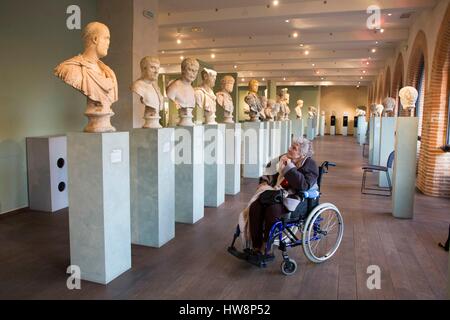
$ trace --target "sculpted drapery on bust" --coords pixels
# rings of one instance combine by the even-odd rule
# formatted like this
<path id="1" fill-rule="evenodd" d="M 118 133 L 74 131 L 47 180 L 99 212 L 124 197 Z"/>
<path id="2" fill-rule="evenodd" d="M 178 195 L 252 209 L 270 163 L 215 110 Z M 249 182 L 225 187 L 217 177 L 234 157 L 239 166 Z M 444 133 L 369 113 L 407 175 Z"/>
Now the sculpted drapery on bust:
<path id="1" fill-rule="evenodd" d="M 304 101 L 302 100 L 298 100 L 297 103 L 297 107 L 295 109 L 297 117 L 297 119 L 302 119 L 302 110 L 304 103 Z"/>
<path id="2" fill-rule="evenodd" d="M 231 94 L 233 90 L 235 82 L 233 76 L 225 75 L 221 82 L 221 91 L 216 93 L 217 100 L 217 104 L 224 109 L 224 123 L 234 123 L 233 119 L 233 115 L 234 107 L 232 98 Z"/>
<path id="3" fill-rule="evenodd" d="M 132 91 L 140 96 L 141 102 L 145 105 L 144 122 L 143 128 L 160 128 L 162 127 L 159 122 L 160 118 L 159 113 L 164 107 L 164 100 L 157 83 L 160 67 L 160 63 L 159 58 L 148 56 L 142 59 L 140 64 L 141 70 L 141 78 L 134 82 L 132 86 Z"/>
<path id="4" fill-rule="evenodd" d="M 196 101 L 197 105 L 204 110 L 204 114 L 206 122 L 206 124 L 218 124 L 215 120 L 216 116 L 216 101 L 217 99 L 212 89 L 215 85 L 217 75 L 216 71 L 205 68 L 201 71 L 202 81 L 202 86 L 195 89 L 195 93 Z"/>
<path id="5" fill-rule="evenodd" d="M 259 114 L 262 110 L 263 109 L 260 96 L 257 94 L 259 86 L 259 82 L 258 81 L 253 79 L 249 83 L 249 91 L 247 95 L 244 100 L 247 105 L 249 106 L 249 110 L 247 112 L 250 116 L 250 121 L 254 122 L 258 122 L 259 120 Z"/>
<path id="6" fill-rule="evenodd" d="M 175 103 L 179 113 L 180 120 L 177 126 L 194 126 L 192 113 L 196 103 L 194 87 L 192 87 L 192 83 L 197 77 L 199 69 L 199 64 L 196 59 L 186 58 L 181 65 L 181 69 L 182 73 L 181 78 L 170 83 L 166 89 L 167 97 Z"/>
<path id="7" fill-rule="evenodd" d="M 91 133 L 116 132 L 116 130 L 111 124 L 110 119 L 114 114 L 111 109 L 111 105 L 118 100 L 118 86 L 116 77 L 113 71 L 99 59 L 107 56 L 110 43 L 110 33 L 107 26 L 98 22 L 92 22 L 87 25 L 83 31 L 84 52 L 81 54 L 63 62 L 55 68 L 54 74 L 69 85 L 80 91 L 88 100 L 85 114 L 88 118 L 88 124 L 83 131 Z"/>

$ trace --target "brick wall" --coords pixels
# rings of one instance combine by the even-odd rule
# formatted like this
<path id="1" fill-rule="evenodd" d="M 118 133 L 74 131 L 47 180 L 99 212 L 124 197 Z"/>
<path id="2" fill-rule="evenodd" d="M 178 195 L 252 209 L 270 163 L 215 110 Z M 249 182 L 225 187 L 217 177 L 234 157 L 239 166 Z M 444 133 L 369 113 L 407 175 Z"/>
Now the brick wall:
<path id="1" fill-rule="evenodd" d="M 397 58 L 393 76 L 392 86 L 391 91 L 391 95 L 397 102 L 396 107 L 394 111 L 394 114 L 398 115 L 398 108 L 401 108 L 398 95 L 399 91 L 403 86 L 404 63 L 403 58 L 403 54 L 402 56 L 401 52 Z"/>

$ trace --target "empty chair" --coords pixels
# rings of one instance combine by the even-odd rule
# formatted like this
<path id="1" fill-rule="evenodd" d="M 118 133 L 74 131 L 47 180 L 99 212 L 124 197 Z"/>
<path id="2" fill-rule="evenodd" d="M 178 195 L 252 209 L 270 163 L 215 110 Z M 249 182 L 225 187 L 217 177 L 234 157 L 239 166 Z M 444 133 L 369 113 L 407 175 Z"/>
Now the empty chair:
<path id="1" fill-rule="evenodd" d="M 362 167 L 363 173 L 361 191 L 362 194 L 366 194 L 382 196 L 392 196 L 392 184 L 390 174 L 388 170 L 392 168 L 395 156 L 395 151 L 392 151 L 388 158 L 387 165 L 383 166 L 369 165 Z M 371 187 L 373 188 L 366 187 L 366 174 L 369 172 L 385 172 L 389 187 Z M 376 192 L 369 192 L 366 190 L 371 190 Z"/>

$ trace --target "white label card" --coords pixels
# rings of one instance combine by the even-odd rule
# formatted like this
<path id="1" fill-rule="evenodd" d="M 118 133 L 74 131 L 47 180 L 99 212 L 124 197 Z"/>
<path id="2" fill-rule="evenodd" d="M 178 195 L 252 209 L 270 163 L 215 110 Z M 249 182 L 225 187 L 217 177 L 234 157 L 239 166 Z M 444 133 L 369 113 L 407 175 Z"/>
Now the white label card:
<path id="1" fill-rule="evenodd" d="M 118 149 L 116 150 L 112 150 L 111 155 L 111 163 L 113 164 L 117 163 L 121 163 L 122 161 L 122 150 Z"/>

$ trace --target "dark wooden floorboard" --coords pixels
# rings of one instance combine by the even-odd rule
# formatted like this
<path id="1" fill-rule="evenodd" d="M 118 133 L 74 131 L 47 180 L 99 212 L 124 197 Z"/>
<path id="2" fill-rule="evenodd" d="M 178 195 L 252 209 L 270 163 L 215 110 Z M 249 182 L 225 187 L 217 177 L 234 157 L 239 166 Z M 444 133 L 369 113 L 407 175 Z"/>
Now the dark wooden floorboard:
<path id="1" fill-rule="evenodd" d="M 290 249 L 289 254 L 298 264 L 298 272 L 289 278 L 280 273 L 281 257 L 278 253 L 275 261 L 265 269 L 258 269 L 229 255 L 226 250 L 231 242 L 239 213 L 247 204 L 258 183 L 253 179 L 242 179 L 242 192 L 236 196 L 226 196 L 226 203 L 219 208 L 205 208 L 205 218 L 194 225 L 176 224 L 176 238 L 160 249 L 132 246 L 132 269 L 105 286 L 82 281 L 82 291 L 69 291 L 66 287 L 66 269 L 70 263 L 69 248 L 68 211 L 64 210 L 54 215 L 25 210 L 15 214 L 0 217 L 0 299 L 262 299 L 446 299 L 449 255 L 436 245 L 446 239 L 450 220 L 450 200 L 427 197 L 420 193 L 416 194 L 414 220 L 399 220 L 391 217 L 391 198 L 360 194 L 361 166 L 367 163 L 367 158 L 362 158 L 361 148 L 352 137 L 327 137 L 315 139 L 315 158 L 318 164 L 326 159 L 339 164 L 324 177 L 322 202 L 333 202 L 340 210 L 344 218 L 345 230 L 341 247 L 331 260 L 319 265 L 308 262 L 301 247 Z M 367 285 L 367 268 L 372 264 L 381 268 L 381 290 L 368 290 Z M 368 177 L 368 184 L 376 184 L 376 175 Z"/>

